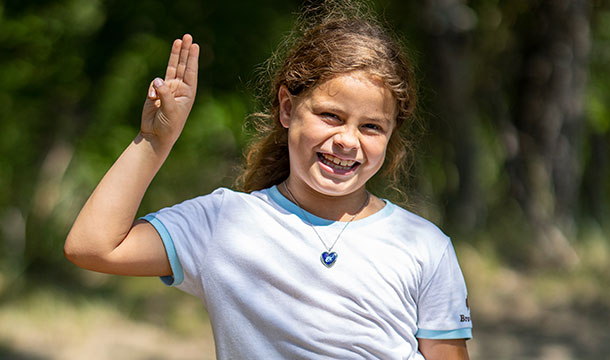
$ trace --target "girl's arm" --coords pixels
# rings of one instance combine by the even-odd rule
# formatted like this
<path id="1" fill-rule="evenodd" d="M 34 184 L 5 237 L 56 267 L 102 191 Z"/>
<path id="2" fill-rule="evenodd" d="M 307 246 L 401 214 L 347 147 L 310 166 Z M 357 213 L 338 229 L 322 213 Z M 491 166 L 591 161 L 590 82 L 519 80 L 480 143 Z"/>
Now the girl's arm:
<path id="1" fill-rule="evenodd" d="M 65 242 L 64 251 L 67 258 L 78 266 L 91 270 L 108 273 L 126 275 L 161 276 L 172 274 L 162 241 L 154 228 L 144 221 L 134 222 L 137 211 L 146 190 L 166 158 L 182 130 L 192 106 L 196 94 L 199 48 L 197 44 L 193 44 L 191 36 L 187 34 L 181 39 L 174 40 L 164 80 L 157 78 L 151 83 L 143 109 L 140 133 L 116 161 L 100 182 L 80 212 Z"/>
<path id="2" fill-rule="evenodd" d="M 426 360 L 468 360 L 469 358 L 465 340 L 463 339 L 437 340 L 431 339 L 418 339 L 419 349 Z"/>

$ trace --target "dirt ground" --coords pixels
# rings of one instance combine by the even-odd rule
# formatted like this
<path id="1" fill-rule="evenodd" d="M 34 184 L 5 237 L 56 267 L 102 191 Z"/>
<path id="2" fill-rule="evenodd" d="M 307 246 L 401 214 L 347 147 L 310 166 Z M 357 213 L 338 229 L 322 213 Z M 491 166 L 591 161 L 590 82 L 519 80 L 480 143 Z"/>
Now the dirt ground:
<path id="1" fill-rule="evenodd" d="M 12 288 L 21 295 L 0 297 L 0 359 L 9 360 L 85 359 L 89 360 L 120 359 L 215 359 L 212 333 L 203 308 L 197 299 L 158 284 L 156 279 L 127 279 L 118 286 L 128 295 L 117 298 L 103 295 L 104 291 L 93 288 L 89 293 L 81 293 L 55 286 L 40 286 L 26 290 L 0 276 L 0 295 Z M 468 342 L 471 360 L 491 359 L 548 360 L 610 360 L 610 301 L 605 295 L 610 287 L 605 277 L 599 278 L 593 273 L 585 271 L 564 273 L 521 273 L 495 265 L 473 249 L 461 248 L 458 252 L 469 288 L 469 296 L 474 324 L 474 338 Z M 99 289 L 104 289 L 109 278 L 88 275 L 92 284 L 99 283 Z"/>

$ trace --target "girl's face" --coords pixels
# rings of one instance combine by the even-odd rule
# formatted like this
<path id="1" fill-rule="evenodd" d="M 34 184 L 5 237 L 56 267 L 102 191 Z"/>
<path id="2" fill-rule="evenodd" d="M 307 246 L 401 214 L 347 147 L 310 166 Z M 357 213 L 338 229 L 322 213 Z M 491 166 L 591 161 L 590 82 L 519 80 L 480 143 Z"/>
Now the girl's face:
<path id="1" fill-rule="evenodd" d="M 305 95 L 297 97 L 291 95 L 285 87 L 281 88 L 278 95 L 280 102 L 280 123 L 288 129 L 288 138 L 291 181 L 296 181 L 295 186 L 306 186 L 318 193 L 330 196 L 347 195 L 364 188 L 365 183 L 380 169 L 384 161 L 387 145 L 395 126 L 395 119 L 397 112 L 397 104 L 391 93 L 380 81 L 363 71 L 356 71 L 335 77 L 321 84 Z"/>

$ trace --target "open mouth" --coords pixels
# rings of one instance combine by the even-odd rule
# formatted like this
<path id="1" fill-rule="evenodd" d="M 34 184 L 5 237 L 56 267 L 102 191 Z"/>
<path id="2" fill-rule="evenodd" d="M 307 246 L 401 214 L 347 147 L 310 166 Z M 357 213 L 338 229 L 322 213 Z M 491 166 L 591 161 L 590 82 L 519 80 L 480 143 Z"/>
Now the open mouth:
<path id="1" fill-rule="evenodd" d="M 354 169 L 361 164 L 357 161 L 353 160 L 344 160 L 328 154 L 317 153 L 319 160 L 325 165 L 335 170 L 344 171 L 348 171 Z"/>

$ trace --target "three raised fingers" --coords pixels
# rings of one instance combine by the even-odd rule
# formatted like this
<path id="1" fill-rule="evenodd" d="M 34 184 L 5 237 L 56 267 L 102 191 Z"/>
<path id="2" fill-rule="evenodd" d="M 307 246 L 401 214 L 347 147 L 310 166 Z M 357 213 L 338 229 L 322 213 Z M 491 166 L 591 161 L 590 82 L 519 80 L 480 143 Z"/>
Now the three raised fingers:
<path id="1" fill-rule="evenodd" d="M 199 52 L 199 48 L 197 44 L 193 44 L 193 40 L 191 35 L 185 34 L 182 39 L 176 39 L 173 44 L 172 47 L 165 76 L 165 81 L 175 79 L 181 80 L 184 79 L 185 75 L 189 78 L 184 80 L 186 83 L 191 84 L 196 81 L 197 65 Z M 194 72 L 195 77 L 193 80 L 193 73 Z"/>

